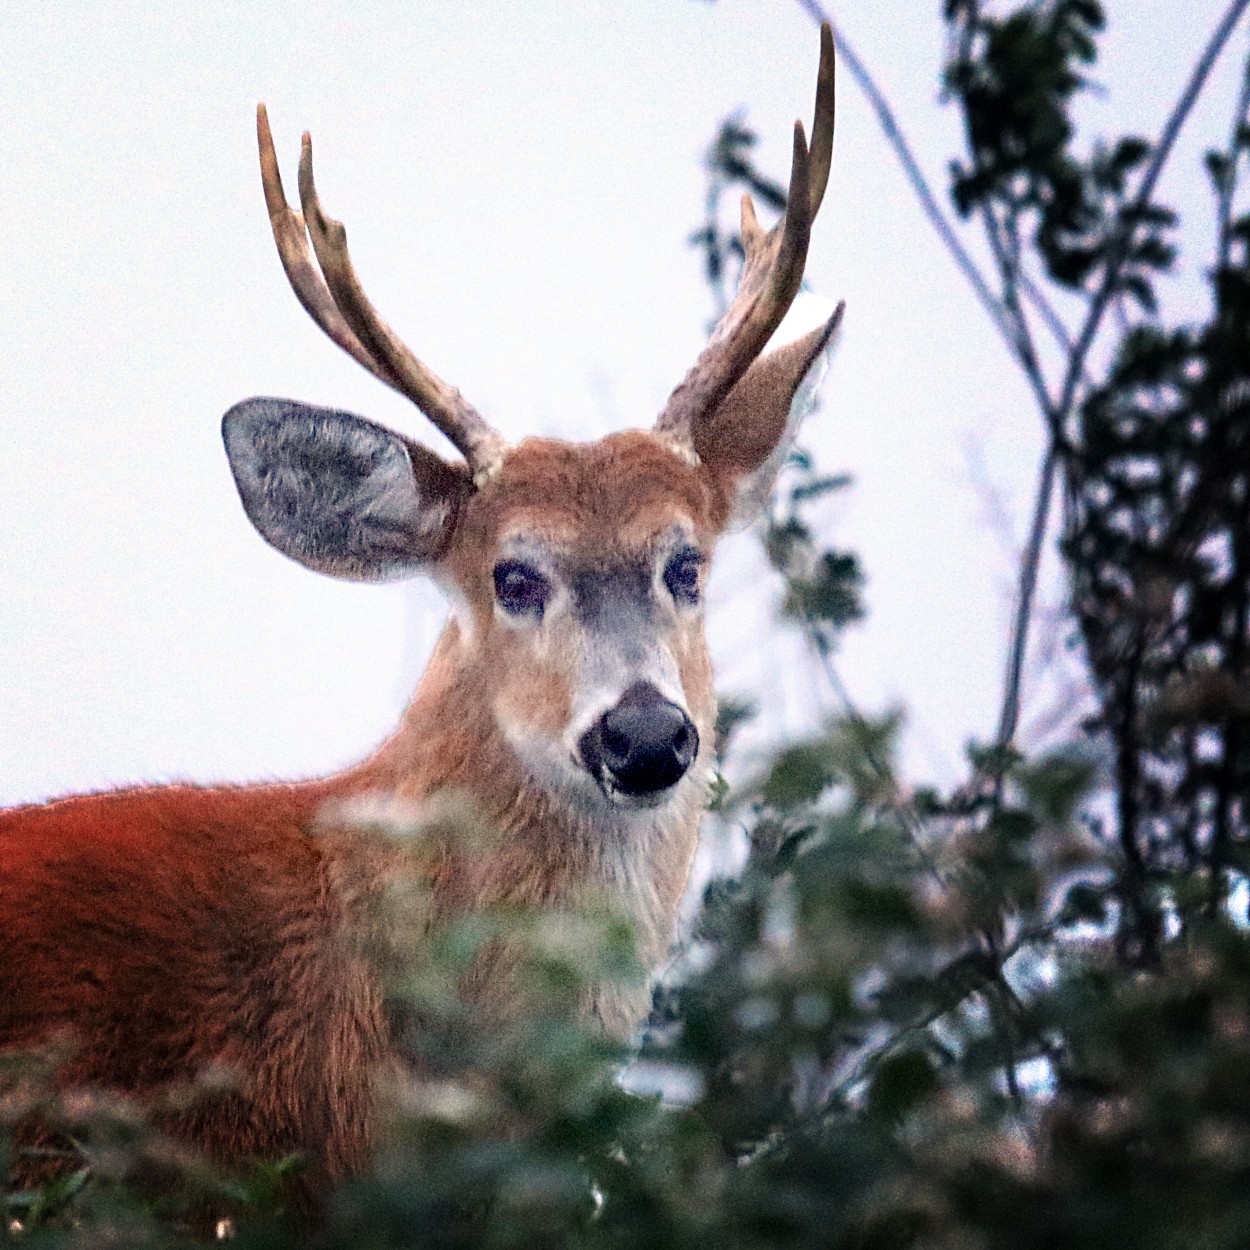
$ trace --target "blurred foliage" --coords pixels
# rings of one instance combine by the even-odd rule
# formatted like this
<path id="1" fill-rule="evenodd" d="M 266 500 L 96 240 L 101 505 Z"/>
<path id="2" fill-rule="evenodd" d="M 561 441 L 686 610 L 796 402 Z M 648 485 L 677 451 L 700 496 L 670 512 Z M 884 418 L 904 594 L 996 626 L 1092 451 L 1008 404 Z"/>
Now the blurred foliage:
<path id="1" fill-rule="evenodd" d="M 703 252 L 705 277 L 717 305 L 712 324 L 723 314 L 736 287 L 737 270 L 746 255 L 737 229 L 725 230 L 721 223 L 721 204 L 726 192 L 739 187 L 773 210 L 783 210 L 786 202 L 786 188 L 760 172 L 752 161 L 752 152 L 759 138 L 746 124 L 743 114 L 733 114 L 723 120 L 706 158 L 708 177 L 704 224 L 690 236 L 689 242 Z"/>
<path id="2" fill-rule="evenodd" d="M 1213 201 L 1214 253 L 1200 259 L 1209 282 L 1209 306 L 1176 322 L 1163 317 L 1156 292 L 1177 256 L 1176 214 L 1155 197 L 1157 179 L 1194 93 L 1184 92 L 1157 141 L 1130 134 L 1080 143 L 1071 116 L 1077 96 L 1090 89 L 1105 12 L 1096 0 L 1062 0 L 1001 8 L 969 0 L 948 0 L 947 94 L 963 113 L 968 154 L 952 164 L 952 193 L 959 212 L 979 219 L 998 266 L 1003 306 L 1015 327 L 1022 367 L 1033 379 L 1064 487 L 1063 550 L 1071 578 L 1071 601 L 1099 708 L 1091 727 L 1111 762 L 1111 807 L 1104 827 L 1119 850 L 1117 921 L 1122 952 L 1147 967 L 1161 960 L 1169 917 L 1185 926 L 1192 907 L 1175 914 L 1167 883 L 1178 870 L 1206 884 L 1205 911 L 1217 910 L 1240 879 L 1232 870 L 1250 833 L 1250 668 L 1250 212 L 1241 186 L 1250 152 L 1250 65 L 1244 71 L 1228 137 L 1205 157 Z M 1056 334 L 1064 355 L 1048 377 L 1033 342 L 1033 326 L 1057 315 L 1043 288 L 1047 282 L 1078 296 L 1079 328 Z M 1190 81 L 1196 93 L 1211 65 L 1204 57 Z"/>
<path id="3" fill-rule="evenodd" d="M 1250 222 L 1239 193 L 1250 152 L 1250 66 L 1227 140 L 1207 156 L 1216 223 L 1209 312 L 1179 326 L 1163 322 L 1157 293 L 1177 246 L 1173 214 L 1151 197 L 1162 144 L 1124 135 L 1079 146 L 1071 106 L 1092 85 L 1104 9 L 1092 0 L 1044 0 L 992 6 L 948 0 L 945 91 L 964 119 L 966 150 L 950 164 L 954 208 L 986 233 L 1020 367 L 1031 374 L 1065 484 L 1063 546 L 1098 715 L 1068 747 L 1032 757 L 1009 738 L 970 747 L 967 782 L 952 792 L 907 788 L 894 765 L 901 716 L 846 713 L 804 740 L 788 743 L 737 787 L 718 782 L 715 819 L 738 831 L 749 850 L 741 873 L 711 882 L 692 936 L 662 987 L 645 1038 L 630 1052 L 581 1029 L 574 1020 L 588 984 L 638 985 L 629 932 L 604 912 L 473 916 L 410 945 L 401 940 L 411 900 L 394 899 L 388 1012 L 411 1067 L 382 1086 L 388 1126 L 374 1166 L 301 1224 L 282 1212 L 289 1159 L 224 1177 L 161 1136 L 135 1107 L 101 1095 L 50 1091 L 51 1056 L 6 1060 L 0 1071 L 0 1138 L 35 1114 L 71 1145 L 58 1181 L 8 1195 L 0 1239 L 48 1247 L 175 1246 L 224 1230 L 241 1246 L 414 1247 L 934 1247 L 1242 1247 L 1250 1242 L 1250 731 L 1247 619 L 1250 590 Z M 843 484 L 798 456 L 760 533 L 783 584 L 782 616 L 809 636 L 828 679 L 839 631 L 860 615 L 861 573 L 852 555 L 822 548 L 813 508 Z M 741 115 L 727 122 L 709 157 L 709 223 L 695 236 L 719 300 L 741 250 L 717 219 L 724 192 L 743 187 L 777 208 L 783 193 L 751 163 L 753 136 Z M 529 1009 L 511 1021 L 483 1020 L 460 993 L 462 972 L 483 942 L 511 945 Z M 1061 289 L 1084 313 L 1049 377 L 1032 345 L 1033 324 L 1056 325 L 1046 289 Z M 722 756 L 749 707 L 726 703 L 717 738 Z M 1107 365 L 1095 376 L 1089 346 L 1102 334 Z"/>
<path id="4" fill-rule="evenodd" d="M 761 537 L 770 565 L 781 575 L 785 589 L 782 605 L 783 615 L 801 624 L 820 654 L 830 653 L 842 628 L 862 618 L 864 611 L 861 596 L 864 578 L 859 562 L 853 554 L 820 546 L 816 526 L 810 515 L 813 505 L 825 497 L 850 485 L 848 477 L 820 475 L 809 453 L 796 449 L 791 455 L 764 521 Z"/>
<path id="5" fill-rule="evenodd" d="M 951 163 L 953 201 L 962 216 L 983 213 L 1002 265 L 1009 270 L 1030 242 L 1051 281 L 1076 290 L 1106 272 L 1108 260 L 1128 247 L 1118 271 L 1117 290 L 1154 311 L 1152 275 L 1170 265 L 1174 252 L 1167 233 L 1176 221 L 1170 210 L 1155 204 L 1135 204 L 1128 196 L 1128 179 L 1151 154 L 1151 144 L 1135 135 L 1096 143 L 1084 159 L 1076 153 L 1071 109 L 1075 97 L 1092 85 L 1085 72 L 1097 59 L 1096 37 L 1104 26 L 1103 6 L 1095 0 L 1060 0 L 1016 6 L 1001 17 L 979 0 L 946 0 L 945 13 L 951 45 L 944 77 L 947 92 L 961 106 L 968 153 Z"/>

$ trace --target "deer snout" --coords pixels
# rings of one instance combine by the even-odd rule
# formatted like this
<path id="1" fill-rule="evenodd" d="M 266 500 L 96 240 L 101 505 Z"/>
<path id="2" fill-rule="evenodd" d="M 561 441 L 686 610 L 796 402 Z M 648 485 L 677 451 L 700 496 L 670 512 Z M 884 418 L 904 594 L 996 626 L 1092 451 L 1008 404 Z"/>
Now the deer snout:
<path id="1" fill-rule="evenodd" d="M 651 683 L 637 682 L 581 737 L 579 747 L 585 767 L 606 787 L 634 798 L 650 798 L 675 785 L 685 774 L 698 753 L 699 737 L 696 727 L 681 707 L 666 698 Z"/>

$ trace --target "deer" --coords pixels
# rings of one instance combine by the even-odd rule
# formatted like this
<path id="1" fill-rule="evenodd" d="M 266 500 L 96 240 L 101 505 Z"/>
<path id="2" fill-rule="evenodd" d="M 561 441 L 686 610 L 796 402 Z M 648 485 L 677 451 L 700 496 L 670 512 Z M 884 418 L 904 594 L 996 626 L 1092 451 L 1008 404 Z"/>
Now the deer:
<path id="1" fill-rule="evenodd" d="M 530 437 L 513 446 L 402 342 L 368 300 L 349 256 L 343 224 L 325 214 L 314 180 L 310 135 L 302 136 L 298 212 L 286 200 L 265 105 L 256 110 L 261 182 L 276 248 L 294 294 L 320 330 L 378 380 L 410 400 L 460 453 L 455 462 L 365 417 L 284 398 L 247 398 L 224 413 L 222 438 L 244 512 L 268 545 L 317 573 L 364 582 L 425 575 L 446 592 L 451 614 L 396 731 L 357 765 L 320 779 L 231 786 L 151 785 L 66 797 L 0 812 L 0 1051 L 24 1051 L 70 1039 L 53 1077 L 59 1090 L 104 1089 L 144 1102 L 220 1068 L 236 1075 L 228 1096 L 166 1115 L 171 1134 L 218 1162 L 303 1155 L 311 1187 L 322 1190 L 365 1169 L 377 1134 L 377 1075 L 396 1057 L 379 970 L 354 935 L 361 905 L 397 867 L 394 856 L 357 832 L 355 810 L 373 803 L 415 810 L 445 794 L 463 796 L 499 836 L 471 860 L 431 856 L 425 883 L 433 915 L 467 915 L 505 901 L 552 908 L 596 890 L 632 925 L 641 964 L 654 975 L 668 958 L 699 835 L 713 760 L 715 704 L 701 597 L 716 540 L 760 511 L 823 372 L 843 307 L 792 341 L 765 351 L 801 287 L 812 223 L 829 181 L 834 122 L 834 41 L 823 27 L 811 144 L 796 121 L 785 216 L 764 230 L 747 195 L 740 206 L 743 261 L 738 289 L 707 343 L 650 428 L 620 431 L 586 444 Z M 587 1027 L 627 1039 L 648 1014 L 649 988 L 609 985 L 590 987 L 579 1010 Z M 506 958 L 494 947 L 479 954 L 465 987 L 487 1014 L 521 1010 Z"/>

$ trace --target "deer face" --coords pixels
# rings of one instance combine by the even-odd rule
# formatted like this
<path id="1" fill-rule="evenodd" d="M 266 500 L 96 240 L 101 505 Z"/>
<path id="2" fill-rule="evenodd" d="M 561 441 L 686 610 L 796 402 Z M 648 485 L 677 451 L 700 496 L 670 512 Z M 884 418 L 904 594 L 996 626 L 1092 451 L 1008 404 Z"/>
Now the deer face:
<path id="1" fill-rule="evenodd" d="M 446 463 L 421 446 L 359 417 L 282 400 L 256 399 L 235 406 L 222 422 L 227 451 L 245 509 L 264 537 L 279 550 L 321 572 L 365 581 L 427 573 L 446 588 L 457 612 L 456 663 L 464 672 L 463 688 L 485 702 L 498 730 L 537 787 L 587 809 L 660 806 L 707 772 L 715 709 L 703 623 L 703 587 L 715 540 L 728 524 L 749 519 L 767 490 L 819 379 L 835 318 L 754 363 L 702 428 L 695 447 L 684 448 L 662 433 L 629 430 L 586 445 L 531 438 L 505 452 L 493 475 L 476 487 L 465 467 Z"/>
<path id="2" fill-rule="evenodd" d="M 651 431 L 628 431 L 585 446 L 530 439 L 513 449 L 457 391 L 440 381 L 398 338 L 367 300 L 347 253 L 345 229 L 323 212 L 313 179 L 311 140 L 304 135 L 299 174 L 301 214 L 286 202 L 264 106 L 257 116 L 263 187 L 279 255 L 299 300 L 329 337 L 384 383 L 412 399 L 461 452 L 464 463 L 449 465 L 418 444 L 355 416 L 282 400 L 250 399 L 227 412 L 222 431 L 244 507 L 267 541 L 322 573 L 365 579 L 429 572 L 449 589 L 457 609 L 457 664 L 473 678 L 463 686 L 487 701 L 496 728 L 540 788 L 590 806 L 655 807 L 670 799 L 708 756 L 714 711 L 701 608 L 703 578 L 717 534 L 759 509 L 806 408 L 841 309 L 779 351 L 764 352 L 799 291 L 812 222 L 828 181 L 833 131 L 833 40 L 827 25 L 823 29 L 812 145 L 796 122 L 788 206 L 783 220 L 766 233 L 745 197 L 741 229 L 744 263 L 737 295 L 683 383 L 673 392 Z"/>
<path id="3" fill-rule="evenodd" d="M 765 496 L 823 371 L 825 348 L 837 315 L 794 342 L 755 361 L 699 431 L 692 447 L 653 431 L 626 431 L 587 445 L 532 439 L 505 451 L 495 472 L 476 486 L 466 467 L 446 463 L 422 446 L 353 415 L 272 398 L 245 401 L 226 413 L 222 432 L 245 510 L 265 538 L 280 551 L 321 572 L 365 581 L 427 573 L 446 588 L 456 609 L 457 663 L 465 672 L 464 688 L 487 702 L 497 728 L 536 785 L 582 807 L 657 807 L 703 776 L 710 751 L 715 710 L 703 623 L 703 586 L 714 543 L 726 526 L 749 519 Z"/>
<path id="4" fill-rule="evenodd" d="M 584 446 L 530 439 L 508 453 L 497 478 L 471 496 L 439 573 L 454 584 L 464 620 L 465 644 L 489 689 L 492 715 L 504 738 L 538 784 L 586 807 L 651 807 L 667 802 L 683 779 L 701 777 L 711 743 L 714 707 L 703 627 L 702 588 L 717 528 L 713 514 L 717 501 L 702 474 L 653 435 L 634 431 Z"/>

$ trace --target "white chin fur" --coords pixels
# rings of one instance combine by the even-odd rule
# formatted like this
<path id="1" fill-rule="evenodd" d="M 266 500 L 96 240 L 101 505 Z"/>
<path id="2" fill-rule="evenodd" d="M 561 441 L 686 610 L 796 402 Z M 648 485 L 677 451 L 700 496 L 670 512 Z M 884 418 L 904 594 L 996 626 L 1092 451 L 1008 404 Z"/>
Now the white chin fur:
<path id="1" fill-rule="evenodd" d="M 655 810 L 663 807 L 677 795 L 688 773 L 664 790 L 648 794 L 631 794 L 617 788 L 605 780 L 598 783 L 600 790 L 612 807 L 621 810 Z"/>

